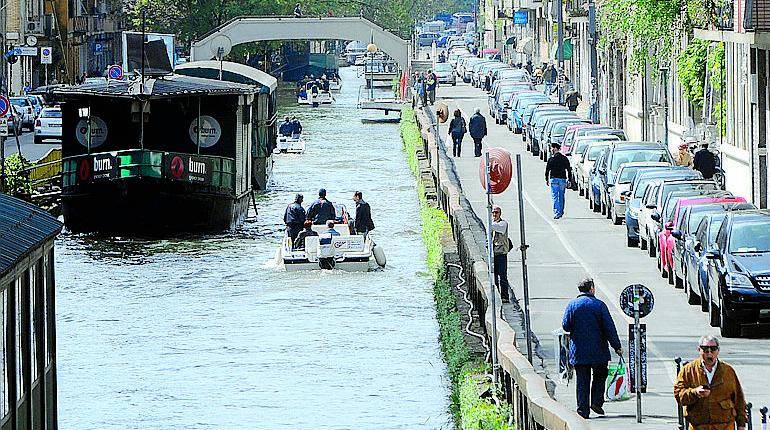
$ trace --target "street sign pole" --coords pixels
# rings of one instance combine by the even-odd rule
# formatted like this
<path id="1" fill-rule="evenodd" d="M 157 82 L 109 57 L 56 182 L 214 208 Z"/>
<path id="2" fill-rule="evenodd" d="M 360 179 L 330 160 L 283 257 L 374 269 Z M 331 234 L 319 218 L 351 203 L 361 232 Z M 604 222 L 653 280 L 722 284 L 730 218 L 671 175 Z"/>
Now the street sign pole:
<path id="1" fill-rule="evenodd" d="M 564 72 L 564 33 L 563 10 L 563 0 L 556 0 L 557 10 L 557 36 L 558 40 L 557 55 L 559 72 L 557 76 L 558 95 L 560 104 L 564 104 L 564 90 L 563 86 L 562 75 Z"/>
<path id="2" fill-rule="evenodd" d="M 493 311 L 491 341 L 491 356 L 492 360 L 493 376 L 495 383 L 499 382 L 498 367 L 496 322 L 497 318 L 496 303 L 496 292 L 494 272 L 494 251 L 492 225 L 492 195 L 490 175 L 490 155 L 488 151 L 485 154 L 485 177 L 486 185 L 488 221 L 487 228 L 488 274 L 490 286 L 490 304 Z"/>
<path id="3" fill-rule="evenodd" d="M 640 314 L 639 304 L 640 300 L 640 296 L 637 285 L 634 285 L 633 289 L 634 331 L 634 371 L 636 399 L 636 413 L 637 423 L 642 423 L 642 395 L 641 391 L 642 381 L 642 371 L 641 367 L 642 363 L 641 356 Z"/>
<path id="4" fill-rule="evenodd" d="M 591 0 L 589 4 L 589 33 L 590 55 L 591 81 L 591 95 L 590 99 L 591 103 L 591 121 L 595 124 L 599 124 L 599 111 L 598 88 L 598 55 L 597 51 L 598 35 L 596 21 L 596 8 L 595 1 Z"/>
<path id="5" fill-rule="evenodd" d="M 522 274 L 524 301 L 524 327 L 526 339 L 527 353 L 528 362 L 532 363 L 533 359 L 532 343 L 530 333 L 530 320 L 529 303 L 530 305 L 528 282 L 528 271 L 526 261 L 526 253 L 528 246 L 526 243 L 524 211 L 524 204 L 522 180 L 521 158 L 521 154 L 516 154 L 517 184 L 517 190 L 519 217 L 520 235 L 521 244 L 520 247 L 521 254 Z"/>

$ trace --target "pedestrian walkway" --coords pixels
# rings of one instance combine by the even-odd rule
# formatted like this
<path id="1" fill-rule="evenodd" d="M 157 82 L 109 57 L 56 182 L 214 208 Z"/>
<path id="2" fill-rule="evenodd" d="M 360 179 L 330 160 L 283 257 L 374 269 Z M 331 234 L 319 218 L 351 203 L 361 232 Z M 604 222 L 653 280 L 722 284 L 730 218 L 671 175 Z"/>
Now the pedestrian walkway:
<path id="1" fill-rule="evenodd" d="M 576 193 L 567 191 L 565 218 L 553 221 L 549 188 L 544 177 L 545 163 L 524 151 L 520 136 L 512 134 L 504 125 L 496 125 L 488 114 L 486 93 L 460 82 L 456 87 L 439 87 L 438 96 L 448 104 L 450 112 L 459 107 L 467 120 L 477 106 L 487 118 L 489 132 L 483 148 L 502 147 L 514 154 L 522 154 L 526 228 L 529 245 L 528 258 L 532 329 L 537 339 L 535 366 L 545 378 L 556 380 L 553 331 L 560 328 L 562 313 L 568 301 L 578 295 L 576 285 L 583 277 L 592 276 L 596 282 L 597 296 L 608 304 L 627 354 L 629 320 L 619 308 L 619 294 L 625 286 L 636 283 L 647 285 L 655 294 L 655 310 L 641 322 L 647 323 L 648 355 L 648 391 L 643 397 L 644 424 L 635 424 L 636 400 L 605 404 L 606 417 L 591 419 L 592 428 L 613 429 L 628 425 L 648 429 L 672 429 L 677 425 L 677 408 L 672 393 L 676 370 L 673 358 L 679 356 L 687 360 L 697 357 L 697 342 L 703 334 L 719 335 L 719 329 L 710 327 L 706 316 L 697 307 L 689 306 L 683 293 L 667 284 L 656 269 L 655 262 L 639 250 L 626 247 L 625 226 L 613 226 L 603 217 L 590 211 L 585 200 Z M 767 339 L 723 339 L 720 358 L 734 365 L 742 382 L 747 399 L 756 406 L 770 404 L 770 393 L 761 379 L 753 376 L 763 374 L 770 359 Z M 465 194 L 479 218 L 486 222 L 486 198 L 479 181 L 479 158 L 474 158 L 470 139 L 466 136 L 461 157 L 454 159 L 455 168 Z M 508 190 L 494 198 L 511 226 L 510 235 L 514 244 L 518 243 L 516 186 L 512 184 Z M 517 300 L 522 298 L 520 256 L 515 249 L 509 256 L 509 277 Z M 575 410 L 574 381 L 569 385 L 553 382 L 555 399 Z M 505 314 L 515 313 L 515 304 L 506 305 Z M 446 124 L 439 130 L 446 142 Z M 525 344 L 522 339 L 517 347 L 525 352 Z M 513 327 L 520 333 L 522 327 Z"/>

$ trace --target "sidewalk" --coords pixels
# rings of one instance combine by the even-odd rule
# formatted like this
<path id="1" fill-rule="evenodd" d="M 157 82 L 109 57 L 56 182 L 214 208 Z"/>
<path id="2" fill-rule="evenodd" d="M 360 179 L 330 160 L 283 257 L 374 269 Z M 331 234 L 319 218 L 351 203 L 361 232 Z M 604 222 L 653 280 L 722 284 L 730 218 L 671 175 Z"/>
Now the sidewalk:
<path id="1" fill-rule="evenodd" d="M 697 357 L 697 342 L 703 334 L 719 335 L 719 330 L 711 327 L 699 308 L 687 305 L 685 295 L 662 280 L 654 261 L 639 251 L 625 247 L 625 226 L 613 226 L 603 217 L 590 211 L 585 200 L 573 192 L 568 192 L 565 218 L 552 220 L 550 193 L 545 181 L 543 162 L 523 151 L 521 138 L 489 118 L 485 92 L 458 82 L 457 87 L 440 87 L 438 94 L 449 106 L 450 112 L 459 107 L 467 119 L 477 106 L 486 117 L 489 131 L 484 147 L 504 147 L 514 156 L 522 153 L 522 169 L 524 186 L 526 231 L 529 246 L 528 262 L 531 303 L 530 309 L 535 352 L 535 366 L 546 379 L 555 375 L 553 330 L 560 328 L 562 313 L 568 301 L 578 295 L 576 284 L 587 275 L 593 277 L 597 286 L 597 296 L 608 304 L 627 355 L 629 319 L 620 310 L 618 299 L 621 289 L 636 282 L 648 286 L 655 294 L 655 309 L 651 315 L 641 321 L 648 325 L 648 391 L 643 397 L 643 424 L 635 424 L 636 400 L 605 404 L 606 417 L 591 419 L 591 427 L 599 429 L 616 429 L 623 426 L 651 429 L 673 429 L 677 425 L 676 405 L 672 392 L 676 369 L 672 358 L 680 356 L 687 361 Z M 770 394 L 760 379 L 750 377 L 765 373 L 770 359 L 767 340 L 745 339 L 724 339 L 720 358 L 734 365 L 742 382 L 747 399 L 757 407 L 770 403 Z M 455 168 L 464 191 L 478 217 L 486 223 L 486 198 L 479 181 L 479 158 L 473 158 L 472 141 L 466 136 L 463 145 L 463 157 L 454 159 Z M 495 198 L 510 226 L 510 235 L 514 244 L 519 244 L 516 187 L 513 182 L 509 189 Z M 509 277 L 517 299 L 522 298 L 520 256 L 514 249 L 509 255 Z M 575 410 L 575 381 L 568 385 L 554 383 L 554 397 L 569 408 Z M 518 310 L 512 305 L 505 305 L 505 312 L 517 332 L 522 333 L 524 328 L 516 325 Z M 525 353 L 526 346 L 520 335 L 518 349 Z M 439 131 L 446 142 L 446 123 Z M 587 108 L 585 101 L 580 107 Z"/>

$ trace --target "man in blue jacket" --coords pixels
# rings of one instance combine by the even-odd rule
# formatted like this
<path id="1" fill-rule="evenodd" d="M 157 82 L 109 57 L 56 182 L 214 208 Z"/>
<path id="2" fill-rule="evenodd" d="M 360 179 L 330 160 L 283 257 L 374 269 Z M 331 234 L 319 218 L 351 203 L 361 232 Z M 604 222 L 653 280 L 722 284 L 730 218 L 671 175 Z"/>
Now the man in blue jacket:
<path id="1" fill-rule="evenodd" d="M 622 347 L 615 327 L 606 304 L 599 299 L 595 297 L 595 287 L 592 279 L 588 278 L 578 283 L 578 288 L 581 294 L 567 305 L 564 314 L 562 324 L 564 330 L 570 333 L 570 364 L 574 365 L 576 376 L 577 412 L 581 417 L 588 418 L 591 410 L 600 415 L 604 415 L 603 409 L 605 384 L 608 374 L 608 363 L 611 359 L 608 343 L 618 355 L 622 357 Z"/>

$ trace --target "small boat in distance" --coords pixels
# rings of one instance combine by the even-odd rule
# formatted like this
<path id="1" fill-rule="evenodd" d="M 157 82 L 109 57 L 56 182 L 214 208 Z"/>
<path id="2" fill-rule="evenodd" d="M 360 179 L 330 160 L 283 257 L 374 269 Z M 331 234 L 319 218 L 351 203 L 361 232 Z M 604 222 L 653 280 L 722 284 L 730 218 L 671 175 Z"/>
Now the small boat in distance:
<path id="1" fill-rule="evenodd" d="M 322 104 L 331 104 L 334 100 L 334 99 L 330 91 L 325 91 L 321 88 L 317 87 L 318 92 L 314 94 L 313 91 L 314 82 L 310 81 L 301 86 L 298 92 L 297 101 L 298 105 L 303 105 L 315 107 Z"/>
<path id="2" fill-rule="evenodd" d="M 295 137 L 293 136 L 283 136 L 279 135 L 277 141 L 275 152 L 278 153 L 286 153 L 301 154 L 305 152 L 306 144 L 305 140 L 300 136 Z"/>

